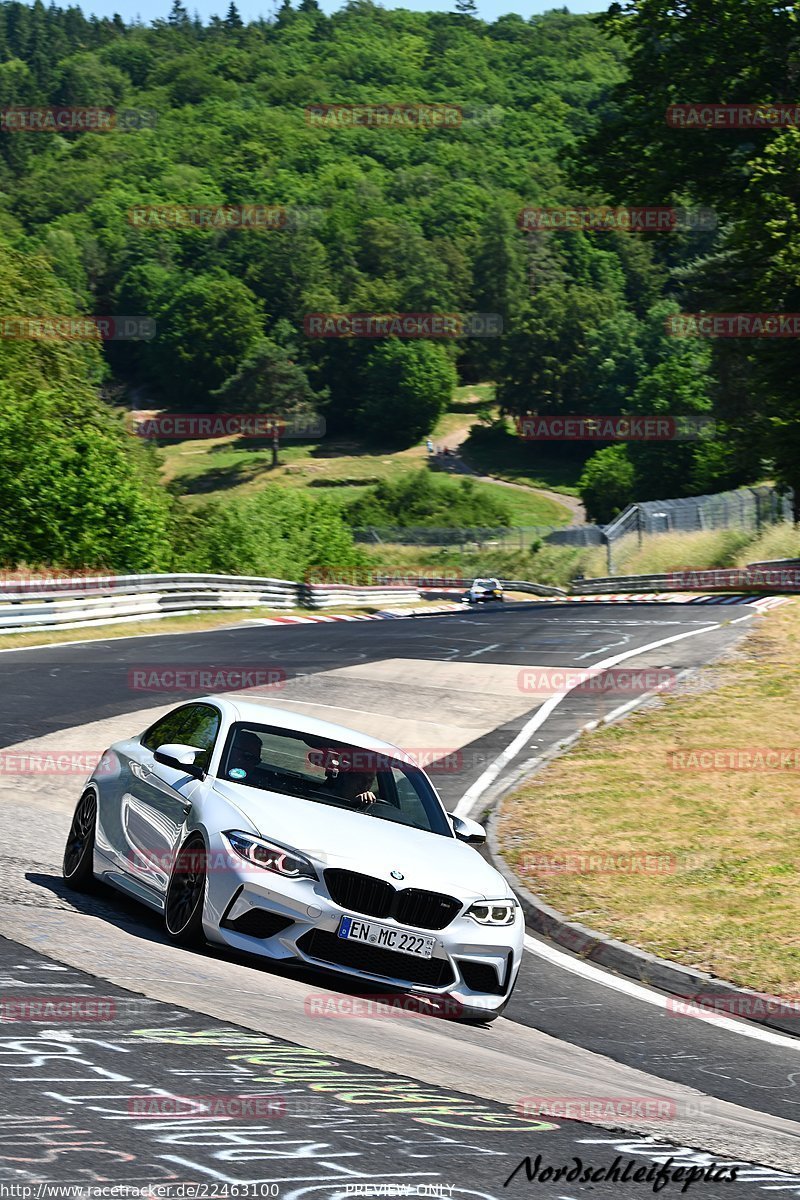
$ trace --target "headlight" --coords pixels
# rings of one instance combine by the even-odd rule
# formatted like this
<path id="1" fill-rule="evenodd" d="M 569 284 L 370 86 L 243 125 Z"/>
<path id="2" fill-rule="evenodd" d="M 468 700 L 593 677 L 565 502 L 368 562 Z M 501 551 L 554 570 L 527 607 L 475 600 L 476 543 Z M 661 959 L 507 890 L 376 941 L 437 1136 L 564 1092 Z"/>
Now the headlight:
<path id="1" fill-rule="evenodd" d="M 500 926 L 513 924 L 516 914 L 517 904 L 515 900 L 505 899 L 501 900 L 481 901 L 472 905 L 466 914 L 479 924 L 489 926 Z"/>
<path id="2" fill-rule="evenodd" d="M 311 863 L 302 855 L 249 834 L 236 831 L 231 831 L 223 834 L 235 852 L 249 863 L 287 878 L 295 878 L 306 877 L 316 879 L 317 875 Z"/>

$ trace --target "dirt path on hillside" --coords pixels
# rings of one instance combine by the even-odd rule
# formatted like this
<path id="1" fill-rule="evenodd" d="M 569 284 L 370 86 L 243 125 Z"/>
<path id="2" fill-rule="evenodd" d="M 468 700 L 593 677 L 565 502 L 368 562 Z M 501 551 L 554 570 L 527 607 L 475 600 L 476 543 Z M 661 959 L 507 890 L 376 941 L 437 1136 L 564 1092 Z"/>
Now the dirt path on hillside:
<path id="1" fill-rule="evenodd" d="M 439 455 L 439 463 L 446 470 L 456 473 L 469 475 L 479 480 L 539 495 L 567 509 L 571 515 L 569 527 L 586 524 L 586 513 L 582 502 L 576 497 L 483 474 L 469 464 L 463 457 L 459 448 L 468 439 L 472 426 L 467 426 L 441 439 L 440 449 L 448 448 L 457 452 L 453 457 Z"/>

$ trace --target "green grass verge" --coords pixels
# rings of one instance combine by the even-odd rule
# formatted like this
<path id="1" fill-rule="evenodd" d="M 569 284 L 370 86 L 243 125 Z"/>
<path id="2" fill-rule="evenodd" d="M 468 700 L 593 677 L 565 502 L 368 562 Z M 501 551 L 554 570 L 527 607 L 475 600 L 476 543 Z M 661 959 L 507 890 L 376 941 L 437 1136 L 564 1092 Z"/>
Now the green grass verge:
<path id="1" fill-rule="evenodd" d="M 800 689 L 800 603 L 794 600 L 759 621 L 739 650 L 705 674 L 705 682 L 668 697 L 658 707 L 581 738 L 576 748 L 550 765 L 504 801 L 498 831 L 504 858 L 547 903 L 581 923 L 665 958 L 753 988 L 793 997 L 800 991 L 800 943 L 797 936 L 797 897 L 800 886 L 800 811 L 796 763 L 783 770 L 702 769 L 689 753 L 700 748 L 745 751 L 766 748 L 797 748 L 800 743 L 800 709 L 793 701 Z M 661 870 L 607 869 L 620 854 L 650 855 Z M 569 855 L 605 855 L 604 871 L 573 857 L 571 870 L 547 871 Z"/>

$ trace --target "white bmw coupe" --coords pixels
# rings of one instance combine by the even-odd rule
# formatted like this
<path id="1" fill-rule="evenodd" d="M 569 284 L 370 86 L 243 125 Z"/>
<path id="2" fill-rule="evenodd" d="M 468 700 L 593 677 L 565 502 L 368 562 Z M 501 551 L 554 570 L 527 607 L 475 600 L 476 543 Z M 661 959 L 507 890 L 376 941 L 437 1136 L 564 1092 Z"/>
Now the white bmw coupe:
<path id="1" fill-rule="evenodd" d="M 477 823 L 448 814 L 428 777 L 403 750 L 337 725 L 258 704 L 214 696 L 179 705 L 140 735 L 112 745 L 85 784 L 68 836 L 63 869 L 66 883 L 84 891 L 100 879 L 162 913 L 168 936 L 176 942 L 202 944 L 204 939 L 276 960 L 296 960 L 417 996 L 457 1019 L 489 1021 L 501 1014 L 510 997 L 520 966 L 524 928 L 522 911 L 502 876 L 472 847 L 486 838 Z"/>

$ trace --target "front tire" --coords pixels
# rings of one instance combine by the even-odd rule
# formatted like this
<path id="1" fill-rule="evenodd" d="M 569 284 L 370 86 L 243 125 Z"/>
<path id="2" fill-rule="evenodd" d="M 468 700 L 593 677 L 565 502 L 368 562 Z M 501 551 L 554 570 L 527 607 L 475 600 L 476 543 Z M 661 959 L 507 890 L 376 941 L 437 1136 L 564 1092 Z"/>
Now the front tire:
<path id="1" fill-rule="evenodd" d="M 202 920 L 206 889 L 207 855 L 205 844 L 201 836 L 195 835 L 187 840 L 177 855 L 168 886 L 165 900 L 164 915 L 166 932 L 171 941 L 185 946 L 200 947 L 205 943 Z"/>
<path id="2" fill-rule="evenodd" d="M 65 849 L 62 870 L 63 880 L 71 890 L 85 893 L 94 890 L 95 882 L 93 867 L 97 813 L 97 799 L 94 790 L 88 788 L 80 798 L 74 813 Z"/>

